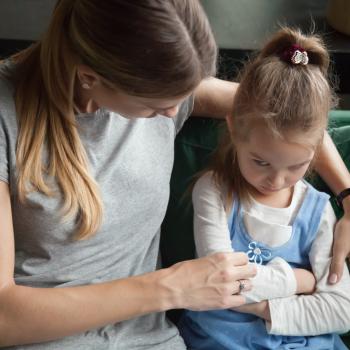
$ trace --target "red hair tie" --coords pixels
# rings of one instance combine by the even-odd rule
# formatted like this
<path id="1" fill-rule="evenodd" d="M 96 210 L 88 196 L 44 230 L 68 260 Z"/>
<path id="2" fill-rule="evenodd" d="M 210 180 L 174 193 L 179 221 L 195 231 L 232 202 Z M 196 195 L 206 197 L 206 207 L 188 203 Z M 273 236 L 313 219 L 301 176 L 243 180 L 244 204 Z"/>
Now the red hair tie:
<path id="1" fill-rule="evenodd" d="M 282 52 L 280 56 L 280 57 L 283 61 L 297 65 L 299 64 L 306 65 L 308 64 L 309 60 L 307 52 L 301 47 L 295 44 L 288 47 L 284 50 Z"/>

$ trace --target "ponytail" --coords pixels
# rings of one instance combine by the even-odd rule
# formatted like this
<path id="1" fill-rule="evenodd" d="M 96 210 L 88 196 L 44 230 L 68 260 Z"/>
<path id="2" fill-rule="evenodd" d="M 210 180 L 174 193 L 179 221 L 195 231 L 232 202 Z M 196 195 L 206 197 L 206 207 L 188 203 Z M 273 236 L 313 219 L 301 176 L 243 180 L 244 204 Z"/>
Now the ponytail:
<path id="1" fill-rule="evenodd" d="M 15 56 L 17 75 L 15 102 L 18 116 L 20 116 L 17 155 L 18 181 L 19 197 L 23 203 L 29 191 L 39 191 L 48 196 L 56 195 L 47 184 L 51 178 L 55 177 L 64 199 L 62 210 L 62 215 L 66 219 L 77 219 L 78 223 L 76 238 L 81 239 L 86 238 L 97 230 L 101 223 L 102 217 L 102 202 L 97 184 L 88 171 L 87 157 L 76 127 L 73 101 L 77 58 L 72 54 L 64 32 L 67 28 L 69 12 L 73 10 L 74 1 L 61 0 L 57 5 L 54 11 L 53 18 L 47 33 L 40 42 Z M 47 163 L 43 167 L 44 145 L 47 146 L 48 156 Z"/>

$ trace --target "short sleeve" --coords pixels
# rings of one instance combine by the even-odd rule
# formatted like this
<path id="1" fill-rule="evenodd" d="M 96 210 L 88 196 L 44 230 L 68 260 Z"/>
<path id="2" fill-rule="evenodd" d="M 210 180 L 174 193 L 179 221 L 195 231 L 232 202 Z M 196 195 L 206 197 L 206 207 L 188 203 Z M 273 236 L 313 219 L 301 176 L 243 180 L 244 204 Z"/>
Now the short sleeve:
<path id="1" fill-rule="evenodd" d="M 0 116 L 0 180 L 9 183 L 9 169 L 8 150 L 8 139 L 6 131 L 5 124 L 1 115 Z"/>
<path id="2" fill-rule="evenodd" d="M 177 114 L 173 120 L 174 120 L 175 125 L 176 129 L 176 133 L 178 133 L 181 129 L 184 123 L 188 118 L 192 112 L 194 107 L 194 96 L 193 94 L 189 97 L 180 105 L 179 110 Z"/>

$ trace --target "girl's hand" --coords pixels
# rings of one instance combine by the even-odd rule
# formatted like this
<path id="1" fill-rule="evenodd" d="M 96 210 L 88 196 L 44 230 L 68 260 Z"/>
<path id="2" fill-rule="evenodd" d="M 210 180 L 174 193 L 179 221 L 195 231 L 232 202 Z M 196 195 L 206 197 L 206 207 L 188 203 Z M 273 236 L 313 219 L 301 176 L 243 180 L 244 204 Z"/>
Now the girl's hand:
<path id="1" fill-rule="evenodd" d="M 218 253 L 202 258 L 178 263 L 169 268 L 168 272 L 161 282 L 169 291 L 171 299 L 170 303 L 176 308 L 184 308 L 192 310 L 226 309 L 241 305 L 245 303 L 245 297 L 239 294 L 240 279 L 244 284 L 246 289 L 252 288 L 249 279 L 256 274 L 256 268 L 248 263 L 247 254 L 234 252 L 232 253 Z"/>
<path id="2" fill-rule="evenodd" d="M 350 251 L 350 210 L 345 212 L 344 216 L 340 219 L 336 225 L 334 236 L 333 251 L 333 256 L 328 279 L 329 284 L 336 284 L 341 278 L 343 273 L 344 265 L 346 258 L 349 257 Z"/>
<path id="3" fill-rule="evenodd" d="M 315 277 L 313 273 L 305 269 L 304 269 L 297 268 L 293 269 L 297 283 L 297 287 L 296 294 L 312 294 L 315 290 L 316 285 L 316 281 Z"/>
<path id="4" fill-rule="evenodd" d="M 262 301 L 257 303 L 247 304 L 234 308 L 232 308 L 233 311 L 237 311 L 239 312 L 252 314 L 257 316 L 267 321 L 271 321 L 271 317 L 270 313 L 269 304 L 267 300 Z"/>

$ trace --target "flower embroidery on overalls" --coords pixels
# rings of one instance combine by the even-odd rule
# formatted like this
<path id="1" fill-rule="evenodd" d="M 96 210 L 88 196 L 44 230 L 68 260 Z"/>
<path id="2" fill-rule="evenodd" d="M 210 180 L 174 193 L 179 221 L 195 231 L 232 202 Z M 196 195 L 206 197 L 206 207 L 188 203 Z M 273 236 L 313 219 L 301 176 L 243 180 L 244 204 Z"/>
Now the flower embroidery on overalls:
<path id="1" fill-rule="evenodd" d="M 272 255 L 270 251 L 268 249 L 262 248 L 258 246 L 257 242 L 252 241 L 248 246 L 249 250 L 247 251 L 247 255 L 250 261 L 258 264 L 262 264 L 264 260 L 265 261 L 270 259 Z"/>

